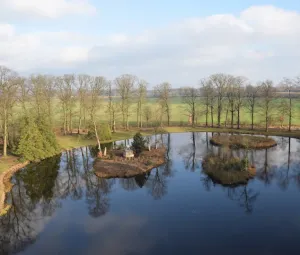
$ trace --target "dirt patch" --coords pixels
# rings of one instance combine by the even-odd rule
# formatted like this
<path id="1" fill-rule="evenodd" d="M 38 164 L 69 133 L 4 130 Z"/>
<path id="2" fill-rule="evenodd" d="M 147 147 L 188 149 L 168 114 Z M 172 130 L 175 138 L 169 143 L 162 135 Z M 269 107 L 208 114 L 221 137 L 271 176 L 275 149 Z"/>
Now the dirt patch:
<path id="1" fill-rule="evenodd" d="M 219 135 L 215 135 L 210 139 L 210 143 L 217 146 L 227 146 L 232 149 L 244 148 L 255 149 L 264 149 L 273 147 L 277 145 L 276 141 L 274 139 L 270 138 L 257 136 L 243 135 L 233 135 L 223 134 L 221 135 L 217 134 Z"/>
<path id="2" fill-rule="evenodd" d="M 214 182 L 224 185 L 231 185 L 246 184 L 249 179 L 253 178 L 256 174 L 256 170 L 255 166 L 249 165 L 246 163 L 245 159 L 241 159 L 233 157 L 231 158 L 221 158 L 217 156 L 208 156 L 202 161 L 203 172 L 209 176 Z"/>
<path id="3" fill-rule="evenodd" d="M 143 174 L 165 163 L 165 154 L 166 148 L 161 148 L 157 149 L 154 149 L 150 151 L 146 151 L 142 152 L 139 156 L 132 159 L 126 159 L 122 157 L 122 151 L 113 151 L 113 156 L 111 156 L 111 159 L 97 159 L 94 164 L 95 173 L 98 177 L 105 178 L 124 178 L 133 177 L 137 175 Z"/>

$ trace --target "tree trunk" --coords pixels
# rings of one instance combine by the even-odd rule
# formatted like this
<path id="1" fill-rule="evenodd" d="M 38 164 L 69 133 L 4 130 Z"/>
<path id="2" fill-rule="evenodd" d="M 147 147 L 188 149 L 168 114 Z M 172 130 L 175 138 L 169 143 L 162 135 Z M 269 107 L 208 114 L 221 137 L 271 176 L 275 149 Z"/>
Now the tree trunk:
<path id="1" fill-rule="evenodd" d="M 234 116 L 234 112 L 232 108 L 231 110 L 231 127 L 233 130 Z"/>
<path id="2" fill-rule="evenodd" d="M 208 105 L 206 105 L 206 128 L 208 125 Z"/>
<path id="3" fill-rule="evenodd" d="M 80 134 L 80 131 L 82 119 L 82 108 L 80 104 L 80 111 L 79 115 L 80 113 L 79 118 L 78 130 L 78 134 Z"/>
<path id="4" fill-rule="evenodd" d="M 143 123 L 141 122 L 143 122 L 142 119 L 142 105 L 140 105 L 140 112 L 139 110 L 140 114 L 140 127 L 142 128 Z"/>
<path id="5" fill-rule="evenodd" d="M 3 157 L 6 157 L 7 155 L 7 110 L 4 110 L 4 130 L 3 145 Z"/>
<path id="6" fill-rule="evenodd" d="M 98 134 L 96 124 L 94 119 L 93 121 L 95 134 L 97 142 L 99 152 L 102 153 L 101 149 L 101 145 Z"/>
<path id="7" fill-rule="evenodd" d="M 228 107 L 226 111 L 225 123 L 225 127 L 227 127 L 228 115 L 228 110 L 229 112 Z"/>
<path id="8" fill-rule="evenodd" d="M 289 133 L 291 131 L 292 119 L 292 100 L 290 94 L 290 90 L 289 92 L 289 102 L 290 100 L 289 109 Z"/>
<path id="9" fill-rule="evenodd" d="M 254 130 L 254 107 L 252 107 L 251 112 L 251 117 L 252 121 L 251 119 L 252 124 L 251 122 L 252 130 Z"/>
<path id="10" fill-rule="evenodd" d="M 240 107 L 238 107 L 237 112 L 238 116 L 237 117 L 237 129 L 240 129 Z"/>
<path id="11" fill-rule="evenodd" d="M 211 105 L 211 127 L 214 127 L 214 123 L 213 114 L 213 108 Z"/>
<path id="12" fill-rule="evenodd" d="M 67 129 L 67 117 L 66 110 L 64 107 L 64 135 L 66 135 Z"/>

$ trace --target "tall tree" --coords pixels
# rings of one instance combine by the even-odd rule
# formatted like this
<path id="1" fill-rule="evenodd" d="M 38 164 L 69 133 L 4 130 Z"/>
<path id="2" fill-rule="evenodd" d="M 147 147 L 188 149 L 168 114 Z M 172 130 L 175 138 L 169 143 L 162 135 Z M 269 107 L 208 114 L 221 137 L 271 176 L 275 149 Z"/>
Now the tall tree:
<path id="1" fill-rule="evenodd" d="M 145 103 L 145 101 L 147 93 L 147 82 L 143 80 L 141 80 L 138 82 L 137 95 L 137 126 L 141 128 L 142 126 L 143 106 Z"/>
<path id="2" fill-rule="evenodd" d="M 192 124 L 193 128 L 195 126 L 196 112 L 199 99 L 199 90 L 195 88 L 191 87 L 186 87 L 181 89 L 181 95 L 182 101 L 185 107 L 185 109 L 189 116 L 191 116 L 192 120 Z"/>
<path id="3" fill-rule="evenodd" d="M 233 76 L 221 73 L 217 73 L 219 74 L 214 74 L 209 77 L 210 80 L 216 92 L 217 106 L 217 115 L 218 127 L 222 126 L 221 125 L 221 118 L 223 107 L 223 102 L 226 94 L 226 90 L 228 87 L 228 85 L 232 83 L 234 78 Z"/>
<path id="4" fill-rule="evenodd" d="M 245 105 L 249 112 L 250 112 L 251 118 L 251 128 L 253 131 L 254 127 L 254 115 L 257 103 L 257 100 L 259 96 L 259 92 L 260 86 L 254 86 L 250 84 L 248 86 L 247 84 L 245 91 L 246 97 L 246 101 Z"/>
<path id="5" fill-rule="evenodd" d="M 234 122 L 234 114 L 236 110 L 236 89 L 235 84 L 231 83 L 233 84 L 229 84 L 227 88 L 226 93 L 228 104 L 228 110 L 230 111 L 231 115 L 231 128 L 233 128 Z M 226 121 L 227 123 L 227 119 L 226 117 Z"/>
<path id="6" fill-rule="evenodd" d="M 56 78 L 55 83 L 58 90 L 58 97 L 61 103 L 63 114 L 63 127 L 64 133 L 65 135 L 71 131 L 72 125 L 73 110 L 74 104 L 74 88 L 75 76 L 73 75 L 68 75 L 66 74 L 65 76 L 59 77 Z"/>
<path id="7" fill-rule="evenodd" d="M 268 131 L 269 125 L 272 118 L 273 112 L 274 103 L 274 99 L 276 95 L 276 90 L 274 86 L 273 85 L 273 81 L 269 80 L 266 80 L 262 82 L 260 86 L 260 90 L 262 98 L 261 106 L 262 110 L 265 120 L 265 129 L 267 133 Z"/>
<path id="8" fill-rule="evenodd" d="M 238 77 L 234 77 L 233 81 L 235 85 L 235 90 L 236 90 L 235 94 L 236 98 L 236 103 L 235 105 L 237 113 L 237 129 L 240 129 L 240 115 L 241 107 L 243 106 L 244 102 L 244 95 L 245 93 L 244 86 L 246 79 L 246 78 L 239 76 Z"/>
<path id="9" fill-rule="evenodd" d="M 210 105 L 210 99 L 211 89 L 206 79 L 202 79 L 200 82 L 200 93 L 202 100 L 203 98 L 205 109 L 204 111 L 205 115 L 205 126 L 208 126 L 208 121 Z"/>
<path id="10" fill-rule="evenodd" d="M 17 74 L 13 71 L 3 66 L 0 66 L 0 114 L 2 115 L 3 129 L 3 156 L 5 157 L 7 156 L 8 134 L 8 128 L 10 117 L 12 113 L 13 106 L 14 106 L 17 100 L 18 83 Z"/>
<path id="11" fill-rule="evenodd" d="M 288 111 L 287 111 L 289 122 L 289 131 L 291 131 L 292 122 L 293 114 L 293 105 L 292 92 L 296 87 L 300 85 L 300 77 L 296 77 L 295 80 L 290 79 L 286 78 L 285 77 L 281 83 L 282 87 L 283 87 L 284 91 L 288 92 L 288 102 L 289 100 L 288 107 Z"/>
<path id="12" fill-rule="evenodd" d="M 155 87 L 155 92 L 158 97 L 158 101 L 160 106 L 161 106 L 162 113 L 167 115 L 167 122 L 168 126 L 170 125 L 171 113 L 170 103 L 171 93 L 171 84 L 167 82 L 163 82 L 165 83 L 160 84 Z"/>
<path id="13" fill-rule="evenodd" d="M 96 113 L 97 115 L 97 110 L 99 110 L 100 96 L 103 96 L 107 85 L 107 82 L 105 78 L 101 76 L 97 76 L 99 77 L 93 77 L 93 79 L 90 85 L 89 92 L 90 90 L 90 108 L 89 106 L 91 120 L 94 130 L 98 146 L 98 149 L 101 154 L 101 147 L 99 135 L 97 131 L 97 118 Z"/>
<path id="14" fill-rule="evenodd" d="M 121 109 L 123 121 L 123 127 L 127 130 L 129 129 L 129 125 L 130 107 L 132 103 L 132 100 L 134 89 L 136 86 L 137 81 L 137 77 L 129 74 L 125 74 L 120 76 L 115 79 L 115 83 L 120 97 L 121 99 Z"/>
<path id="15" fill-rule="evenodd" d="M 88 90 L 89 86 L 92 81 L 92 77 L 88 75 L 84 74 L 82 74 L 77 77 L 78 81 L 78 89 L 79 109 L 79 114 L 78 133 L 79 133 L 82 126 L 82 119 L 83 121 L 83 127 L 86 128 L 86 115 L 88 104 Z"/>
<path id="16" fill-rule="evenodd" d="M 118 117 L 120 113 L 120 104 L 114 96 L 113 84 L 110 82 L 109 81 L 107 86 L 108 88 L 107 93 L 108 91 L 108 98 L 107 111 L 109 115 L 109 119 L 110 127 L 113 133 L 117 132 L 116 131 L 116 122 Z"/>

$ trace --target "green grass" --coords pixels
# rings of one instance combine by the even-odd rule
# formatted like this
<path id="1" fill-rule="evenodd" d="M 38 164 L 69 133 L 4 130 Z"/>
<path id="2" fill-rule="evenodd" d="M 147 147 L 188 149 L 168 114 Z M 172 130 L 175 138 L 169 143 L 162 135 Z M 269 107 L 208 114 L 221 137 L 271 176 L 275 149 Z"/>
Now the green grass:
<path id="1" fill-rule="evenodd" d="M 237 130 L 237 129 L 224 128 L 194 127 L 196 128 L 188 127 L 165 127 L 164 129 L 166 132 L 173 133 L 195 132 L 202 132 L 223 133 L 230 133 L 251 134 L 261 135 L 276 136 L 282 136 L 287 137 L 300 138 L 300 131 L 295 131 L 289 132 L 285 130 L 271 129 L 270 128 L 268 133 L 263 130 L 257 129 L 258 130 L 241 129 Z"/>
<path id="2" fill-rule="evenodd" d="M 96 140 L 91 139 L 87 139 L 82 135 L 70 135 L 68 136 L 58 135 L 57 138 L 58 143 L 62 150 L 66 150 L 74 148 L 83 147 L 81 146 L 97 145 Z M 132 129 L 129 131 L 120 131 L 112 134 L 112 138 L 111 140 L 101 141 L 101 143 L 105 143 L 132 138 L 138 131 L 137 129 Z M 154 133 L 150 130 L 146 132 L 142 132 L 142 135 L 149 135 Z"/>

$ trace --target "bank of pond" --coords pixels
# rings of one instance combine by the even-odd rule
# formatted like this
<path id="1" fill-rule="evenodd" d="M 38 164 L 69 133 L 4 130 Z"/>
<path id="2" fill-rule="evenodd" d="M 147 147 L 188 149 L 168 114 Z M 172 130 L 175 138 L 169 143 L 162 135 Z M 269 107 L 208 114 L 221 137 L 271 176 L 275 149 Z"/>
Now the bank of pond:
<path id="1" fill-rule="evenodd" d="M 300 160 L 299 156 L 300 144 L 298 139 L 279 137 L 268 137 L 275 141 L 276 145 L 269 148 L 259 149 L 213 145 L 211 138 L 224 135 L 213 133 L 185 133 L 181 134 L 165 134 L 149 137 L 141 149 L 132 146 L 133 139 L 102 145 L 101 149 L 107 152 L 99 159 L 97 147 L 84 147 L 64 152 L 58 156 L 24 167 L 13 176 L 5 200 L 7 211 L 0 219 L 0 253 L 38 254 L 44 251 L 56 254 L 62 251 L 72 254 L 116 254 L 116 243 L 130 254 L 167 254 L 172 250 L 192 252 L 214 254 L 224 250 L 226 255 L 239 250 L 240 246 L 254 254 L 263 249 L 272 254 L 281 254 L 281 248 L 288 250 L 300 232 L 295 223 L 300 207 L 294 200 L 300 195 Z M 287 224 L 290 236 L 289 241 L 281 237 L 288 233 L 268 232 L 268 236 L 274 241 L 272 246 L 267 246 L 254 234 L 268 229 L 260 230 L 261 218 L 272 229 L 282 229 Z M 247 237 L 258 243 L 254 248 L 243 238 L 243 234 L 251 226 L 253 231 L 247 232 Z M 230 252 L 226 253 L 228 237 L 234 235 L 238 245 L 232 244 Z M 279 218 L 284 216 L 291 220 L 288 224 L 268 216 L 272 214 Z M 133 157 L 126 158 L 127 154 L 130 149 L 133 153 Z M 216 238 L 220 241 L 218 246 L 213 245 Z M 262 136 L 251 136 L 257 139 L 261 142 Z M 170 242 L 162 242 L 167 235 Z M 174 231 L 168 232 L 170 226 L 175 227 Z"/>

